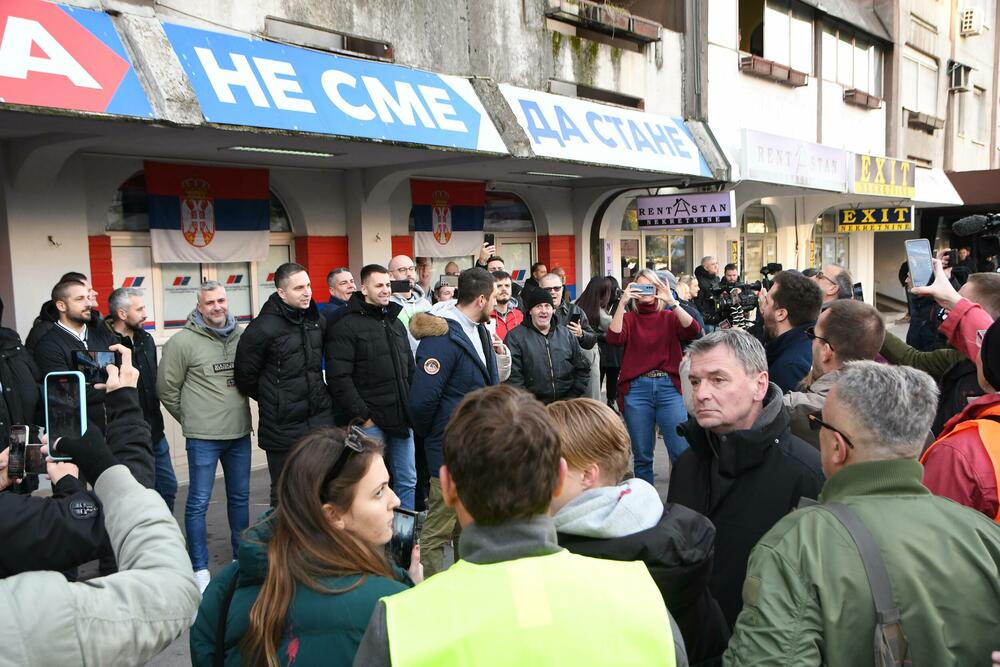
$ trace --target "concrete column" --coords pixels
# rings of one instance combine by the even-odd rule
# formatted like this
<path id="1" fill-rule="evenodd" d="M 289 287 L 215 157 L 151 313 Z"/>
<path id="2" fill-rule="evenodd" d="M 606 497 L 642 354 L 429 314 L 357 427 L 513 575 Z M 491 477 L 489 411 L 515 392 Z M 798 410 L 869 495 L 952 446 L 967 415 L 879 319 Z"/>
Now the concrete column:
<path id="1" fill-rule="evenodd" d="M 352 170 L 345 173 L 345 204 L 350 263 L 350 267 L 355 276 L 359 275 L 361 268 L 368 264 L 374 263 L 385 264 L 391 257 L 391 247 L 392 229 L 389 198 L 381 189 L 368 198 L 366 194 L 364 173 L 360 170 Z"/>

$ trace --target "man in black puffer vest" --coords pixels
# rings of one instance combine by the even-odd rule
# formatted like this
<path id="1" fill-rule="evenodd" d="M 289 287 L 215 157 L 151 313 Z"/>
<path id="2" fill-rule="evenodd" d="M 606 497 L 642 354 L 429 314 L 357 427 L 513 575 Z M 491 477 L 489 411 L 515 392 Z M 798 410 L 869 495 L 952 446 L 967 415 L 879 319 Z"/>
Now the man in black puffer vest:
<path id="1" fill-rule="evenodd" d="M 399 496 L 403 509 L 414 509 L 416 479 L 414 439 L 408 410 L 410 385 L 416 368 L 406 329 L 398 318 L 402 305 L 391 300 L 390 275 L 385 267 L 373 264 L 363 267 L 361 274 L 361 290 L 353 293 L 347 303 L 346 313 L 340 316 L 327 332 L 325 350 L 329 389 L 337 410 L 348 421 L 359 420 L 368 434 L 384 441 L 392 477 L 392 490 Z"/>
<path id="2" fill-rule="evenodd" d="M 303 265 L 289 262 L 278 267 L 274 277 L 276 292 L 268 298 L 257 317 L 247 327 L 240 339 L 235 357 L 235 383 L 241 393 L 257 401 L 259 409 L 258 444 L 266 452 L 271 484 L 271 505 L 275 504 L 277 483 L 287 455 L 293 445 L 305 434 L 320 427 L 333 425 L 332 405 L 322 373 L 322 354 L 325 322 L 312 298 L 310 278 Z"/>

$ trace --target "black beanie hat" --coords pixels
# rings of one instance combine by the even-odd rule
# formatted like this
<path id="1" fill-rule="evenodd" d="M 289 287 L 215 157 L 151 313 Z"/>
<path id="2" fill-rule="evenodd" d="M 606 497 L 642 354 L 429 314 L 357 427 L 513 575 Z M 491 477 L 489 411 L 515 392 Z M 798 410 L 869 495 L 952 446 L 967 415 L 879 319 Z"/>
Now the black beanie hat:
<path id="1" fill-rule="evenodd" d="M 983 338 L 981 346 L 981 357 L 983 369 L 983 374 L 988 383 L 996 390 L 1000 392 L 1000 325 L 1000 320 L 997 320 L 987 329 Z"/>
<path id="2" fill-rule="evenodd" d="M 554 302 L 551 294 L 543 288 L 532 287 L 522 291 L 521 298 L 524 302 L 525 312 L 529 314 L 532 308 L 540 304 L 546 303 L 554 308 Z"/>

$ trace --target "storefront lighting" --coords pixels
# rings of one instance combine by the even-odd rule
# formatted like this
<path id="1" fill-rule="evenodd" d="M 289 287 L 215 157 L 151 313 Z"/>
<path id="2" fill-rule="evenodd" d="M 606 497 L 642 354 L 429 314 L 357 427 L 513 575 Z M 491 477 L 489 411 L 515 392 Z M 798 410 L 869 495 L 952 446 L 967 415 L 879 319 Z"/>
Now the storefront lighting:
<path id="1" fill-rule="evenodd" d="M 221 150 L 227 150 L 247 152 L 255 152 L 271 154 L 289 155 L 309 157 L 328 158 L 336 157 L 342 154 L 326 152 L 291 149 L 275 148 L 251 146 L 231 146 L 222 148 Z"/>
<path id="2" fill-rule="evenodd" d="M 529 171 L 525 171 L 525 175 L 544 177 L 562 178 L 573 179 L 581 178 L 581 176 L 577 174 L 572 174 L 551 172 Z"/>

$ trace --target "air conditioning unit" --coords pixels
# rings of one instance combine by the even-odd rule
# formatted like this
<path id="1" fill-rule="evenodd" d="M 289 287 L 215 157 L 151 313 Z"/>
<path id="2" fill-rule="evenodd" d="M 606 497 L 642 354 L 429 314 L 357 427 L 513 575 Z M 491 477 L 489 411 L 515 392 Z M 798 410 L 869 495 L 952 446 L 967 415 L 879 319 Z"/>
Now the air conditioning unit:
<path id="1" fill-rule="evenodd" d="M 949 92 L 969 92 L 972 88 L 972 67 L 951 61 L 949 69 Z"/>
<path id="2" fill-rule="evenodd" d="M 968 8 L 960 11 L 959 15 L 960 19 L 960 34 L 964 37 L 981 35 L 984 25 L 984 11 L 980 8 Z"/>

